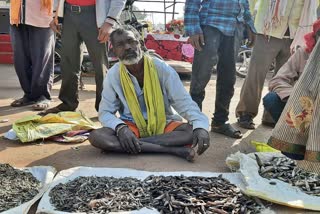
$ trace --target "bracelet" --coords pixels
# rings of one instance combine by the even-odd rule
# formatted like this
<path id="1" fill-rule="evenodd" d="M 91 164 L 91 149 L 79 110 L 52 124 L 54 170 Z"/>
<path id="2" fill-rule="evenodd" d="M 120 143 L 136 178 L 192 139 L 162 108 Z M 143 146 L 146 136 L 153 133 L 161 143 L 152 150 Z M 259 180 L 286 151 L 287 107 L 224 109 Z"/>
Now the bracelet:
<path id="1" fill-rule="evenodd" d="M 113 26 L 117 23 L 115 19 L 112 19 L 108 17 L 105 21 L 106 22 L 112 25 Z"/>
<path id="2" fill-rule="evenodd" d="M 125 127 L 129 127 L 125 124 L 119 124 L 116 128 L 115 132 L 116 130 L 116 136 L 120 136 L 119 135 L 120 130 L 124 128 Z"/>

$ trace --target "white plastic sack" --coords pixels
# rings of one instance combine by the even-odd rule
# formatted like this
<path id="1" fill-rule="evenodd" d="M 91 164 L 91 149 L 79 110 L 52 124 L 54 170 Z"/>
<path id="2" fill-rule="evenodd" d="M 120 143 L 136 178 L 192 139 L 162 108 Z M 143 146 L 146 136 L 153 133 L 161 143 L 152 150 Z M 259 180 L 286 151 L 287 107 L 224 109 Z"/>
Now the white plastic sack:
<path id="1" fill-rule="evenodd" d="M 22 204 L 19 206 L 8 210 L 0 213 L 3 214 L 27 214 L 30 208 L 37 200 L 41 198 L 41 197 L 49 187 L 56 173 L 56 169 L 50 166 L 35 166 L 33 167 L 22 168 L 30 172 L 36 178 L 41 182 L 41 188 L 39 189 L 39 193 L 31 200 Z"/>
<path id="2" fill-rule="evenodd" d="M 76 167 L 70 169 L 59 172 L 53 181 L 50 187 L 43 196 L 38 206 L 37 213 L 40 214 L 46 213 L 49 214 L 67 214 L 67 212 L 56 211 L 50 201 L 49 193 L 51 189 L 55 186 L 60 183 L 65 183 L 76 178 L 80 176 L 99 176 L 97 177 L 106 176 L 112 176 L 117 178 L 124 177 L 130 177 L 139 179 L 143 180 L 150 175 L 179 176 L 179 175 L 192 176 L 216 177 L 222 174 L 222 177 L 228 179 L 232 183 L 236 185 L 240 188 L 242 187 L 241 175 L 238 173 L 221 173 L 199 172 L 186 172 L 188 171 L 180 172 L 153 172 L 134 170 L 130 169 L 116 168 L 102 168 L 80 167 Z M 158 210 L 152 210 L 144 208 L 137 211 L 123 212 L 117 212 L 117 214 L 121 213 L 132 214 L 159 214 Z"/>
<path id="3" fill-rule="evenodd" d="M 254 153 L 249 154 L 245 154 L 238 152 L 231 155 L 226 159 L 227 166 L 232 170 L 238 169 L 238 171 L 242 174 L 245 185 L 244 193 L 253 196 L 257 197 L 279 204 L 295 208 L 299 208 L 320 211 L 320 197 L 314 196 L 309 195 L 303 192 L 298 188 L 291 185 L 280 180 L 274 179 L 269 180 L 260 176 L 258 172 L 259 167 L 255 159 Z M 280 153 L 269 153 L 264 152 L 260 153 L 256 153 L 263 162 L 270 160 L 274 157 L 285 157 Z M 276 185 L 269 184 L 271 181 L 276 183 Z"/>

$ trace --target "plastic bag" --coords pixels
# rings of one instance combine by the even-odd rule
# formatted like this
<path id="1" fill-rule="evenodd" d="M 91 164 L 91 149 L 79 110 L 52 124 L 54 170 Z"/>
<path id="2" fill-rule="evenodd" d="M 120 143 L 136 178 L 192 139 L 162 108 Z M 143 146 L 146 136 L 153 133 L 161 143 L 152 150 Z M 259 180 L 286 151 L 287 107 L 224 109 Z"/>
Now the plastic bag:
<path id="1" fill-rule="evenodd" d="M 3 214 L 27 214 L 30 208 L 37 200 L 41 198 L 41 197 L 44 193 L 49 187 L 53 179 L 56 172 L 55 168 L 54 168 L 50 166 L 36 166 L 32 167 L 22 168 L 30 172 L 36 178 L 41 182 L 41 188 L 39 189 L 39 193 L 31 200 L 22 204 L 19 206 L 8 210 L 0 213 Z"/>
<path id="2" fill-rule="evenodd" d="M 68 132 L 68 131 L 83 130 L 90 130 L 99 128 L 102 126 L 97 125 L 88 118 L 81 112 L 61 112 L 57 114 L 49 114 L 42 117 L 38 115 L 34 115 L 25 117 L 16 121 L 13 125 L 13 129 L 18 137 L 23 143 L 27 142 L 31 142 L 40 139 L 45 139 L 52 136 Z"/>
<path id="3" fill-rule="evenodd" d="M 251 141 L 251 143 L 255 148 L 257 152 L 280 152 L 280 151 L 273 148 L 268 145 L 266 144 L 268 143 L 259 142 L 255 141 Z"/>
<path id="4" fill-rule="evenodd" d="M 245 154 L 238 152 L 231 155 L 225 160 L 228 166 L 232 171 L 237 170 L 242 174 L 243 180 L 246 186 L 244 190 L 245 194 L 261 198 L 268 201 L 279 204 L 295 208 L 308 209 L 313 210 L 320 211 L 320 197 L 314 196 L 309 195 L 301 191 L 300 189 L 282 181 L 277 179 L 271 179 L 269 180 L 260 176 L 258 172 L 259 167 L 255 159 L 254 153 Z M 274 157 L 286 157 L 280 153 L 273 153 L 263 152 L 261 153 L 257 153 L 262 162 L 270 161 Z M 270 184 L 271 180 L 273 182 Z"/>
<path id="5" fill-rule="evenodd" d="M 49 191 L 55 186 L 60 183 L 65 183 L 76 178 L 80 176 L 112 176 L 117 178 L 124 177 L 131 177 L 143 180 L 150 175 L 160 175 L 171 176 L 169 175 L 177 176 L 181 175 L 190 176 L 194 176 L 215 177 L 220 175 L 220 174 L 241 189 L 243 188 L 242 184 L 241 175 L 238 173 L 222 173 L 200 172 L 185 172 L 187 171 L 179 172 L 153 172 L 134 170 L 130 169 L 116 168 L 102 168 L 80 167 L 77 167 L 59 172 L 54 179 L 50 188 L 43 196 L 38 206 L 37 213 L 63 214 L 67 214 L 68 212 L 57 211 L 50 202 Z M 117 214 L 121 213 L 132 214 L 158 214 L 159 212 L 154 209 L 150 209 L 144 208 L 136 211 L 124 212 L 117 212 Z M 73 213 L 76 214 L 81 214 L 79 213 Z"/>

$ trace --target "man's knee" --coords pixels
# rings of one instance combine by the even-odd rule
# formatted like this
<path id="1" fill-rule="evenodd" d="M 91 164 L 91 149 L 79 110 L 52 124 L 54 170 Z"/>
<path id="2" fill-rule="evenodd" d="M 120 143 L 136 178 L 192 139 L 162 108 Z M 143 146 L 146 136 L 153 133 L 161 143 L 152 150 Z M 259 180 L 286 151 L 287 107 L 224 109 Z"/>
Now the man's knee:
<path id="1" fill-rule="evenodd" d="M 269 92 L 263 99 L 263 104 L 266 109 L 266 110 L 270 110 L 271 107 L 278 104 L 280 100 L 279 96 L 274 92 Z"/>
<path id="2" fill-rule="evenodd" d="M 88 139 L 91 144 L 92 145 L 96 147 L 98 139 L 99 133 L 99 129 L 97 130 L 93 130 L 90 134 Z"/>
<path id="3" fill-rule="evenodd" d="M 89 136 L 89 139 L 88 139 L 92 146 L 100 148 L 103 147 L 100 145 L 104 144 L 104 145 L 108 144 L 110 140 L 109 140 L 112 134 L 113 134 L 113 130 L 108 128 L 104 128 L 106 127 L 95 130 L 92 131 Z"/>

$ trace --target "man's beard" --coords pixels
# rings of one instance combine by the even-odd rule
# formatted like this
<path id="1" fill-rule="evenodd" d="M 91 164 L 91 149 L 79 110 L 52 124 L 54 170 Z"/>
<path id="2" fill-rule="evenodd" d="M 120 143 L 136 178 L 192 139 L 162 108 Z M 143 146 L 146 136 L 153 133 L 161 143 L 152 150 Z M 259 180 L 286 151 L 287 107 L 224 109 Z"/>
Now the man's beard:
<path id="1" fill-rule="evenodd" d="M 127 59 L 120 59 L 121 62 L 125 65 L 129 65 L 138 64 L 138 62 L 142 59 L 143 55 L 143 52 L 140 50 L 134 53 L 137 53 L 137 56 L 135 57 L 131 57 Z"/>

